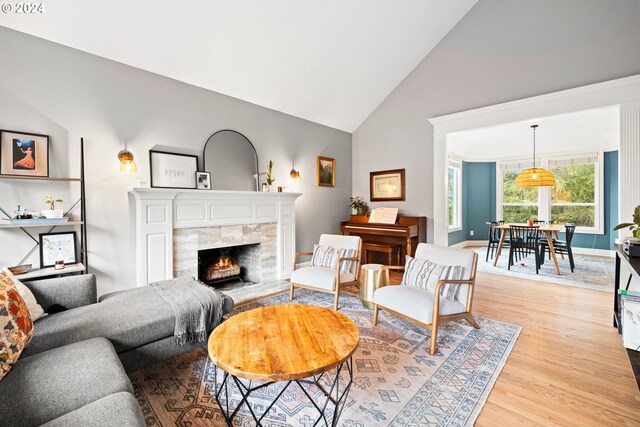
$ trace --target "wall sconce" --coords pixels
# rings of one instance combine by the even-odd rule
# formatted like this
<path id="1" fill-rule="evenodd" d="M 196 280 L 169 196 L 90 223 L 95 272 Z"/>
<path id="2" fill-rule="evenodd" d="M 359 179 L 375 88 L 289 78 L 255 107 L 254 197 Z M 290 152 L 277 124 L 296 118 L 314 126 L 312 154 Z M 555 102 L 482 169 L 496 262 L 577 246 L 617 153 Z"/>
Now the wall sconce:
<path id="1" fill-rule="evenodd" d="M 120 162 L 120 173 L 137 173 L 137 167 L 134 158 L 133 154 L 125 148 L 119 152 L 117 157 Z"/>
<path id="2" fill-rule="evenodd" d="M 301 184 L 302 181 L 301 176 L 299 171 L 295 170 L 295 168 L 292 168 L 290 172 L 290 175 L 292 179 L 294 184 Z"/>

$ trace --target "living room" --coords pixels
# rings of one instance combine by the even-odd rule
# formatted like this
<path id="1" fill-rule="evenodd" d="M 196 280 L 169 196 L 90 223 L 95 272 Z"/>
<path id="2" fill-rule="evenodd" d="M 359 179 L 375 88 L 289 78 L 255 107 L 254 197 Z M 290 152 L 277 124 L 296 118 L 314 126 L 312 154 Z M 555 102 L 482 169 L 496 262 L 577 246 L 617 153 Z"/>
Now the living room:
<path id="1" fill-rule="evenodd" d="M 397 216 L 424 219 L 424 242 L 416 235 L 415 245 L 385 246 L 393 265 L 402 265 L 420 242 L 443 247 L 472 240 L 464 228 L 465 237 L 454 242 L 447 226 L 446 168 L 449 160 L 447 134 L 517 122 L 523 123 L 522 157 L 534 158 L 530 124 L 539 119 L 538 144 L 545 144 L 544 118 L 594 108 L 615 106 L 619 128 L 614 147 L 601 146 L 590 151 L 616 152 L 615 215 L 608 213 L 601 230 L 582 239 L 606 239 L 601 252 L 578 256 L 592 256 L 615 270 L 615 239 L 626 237 L 611 228 L 632 221 L 633 208 L 640 203 L 638 160 L 640 4 L 636 1 L 332 2 L 319 7 L 310 3 L 197 4 L 200 10 L 175 10 L 175 5 L 144 2 L 133 8 L 127 2 L 59 2 L 18 14 L 14 2 L 0 16 L 0 130 L 47 138 L 47 177 L 82 177 L 82 182 L 0 179 L 0 206 L 13 218 L 19 205 L 32 213 L 50 208 L 42 200 L 50 194 L 56 207 L 83 224 L 58 226 L 55 231 L 75 232 L 76 258 L 88 261 L 86 274 L 62 277 L 78 281 L 78 299 L 96 306 L 105 304 L 123 316 L 132 316 L 124 311 L 144 303 L 145 311 L 154 309 L 147 294 L 121 300 L 115 292 L 146 292 L 149 283 L 183 276 L 176 270 L 188 229 L 278 224 L 274 230 L 250 230 L 224 239 L 279 248 L 267 287 L 236 288 L 228 293 L 235 306 L 222 324 L 257 307 L 317 304 L 354 320 L 361 338 L 354 359 L 351 387 L 337 425 L 634 425 L 640 421 L 640 395 L 624 343 L 612 324 L 613 277 L 606 292 L 558 284 L 535 277 L 492 274 L 483 255 L 479 257 L 473 306 L 465 307 L 482 326 L 477 330 L 464 318 L 440 325 L 436 356 L 429 353 L 432 330 L 380 309 L 377 325 L 372 325 L 374 311 L 360 302 L 358 288 L 364 279 L 382 274 L 361 272 L 358 263 L 352 283 L 334 295 L 290 286 L 290 274 L 309 266 L 309 257 L 292 264 L 294 253 L 312 251 L 324 235 L 342 235 L 341 224 L 358 218 L 350 207 L 350 197 L 362 197 L 370 208 L 398 208 Z M 173 352 L 163 340 L 157 361 L 152 354 L 162 337 L 145 336 L 147 349 L 138 353 L 112 340 L 135 399 L 121 404 L 149 425 L 225 425 L 212 378 L 223 380 L 207 352 L 207 341 Z M 465 339 L 476 333 L 498 337 L 507 344 L 492 356 L 490 374 L 476 395 L 471 386 L 460 386 L 469 408 L 444 407 L 459 398 L 432 399 L 406 421 L 401 409 L 414 404 L 421 386 L 428 387 Z M 245 174 L 257 188 L 231 200 L 205 158 L 220 130 L 239 132 L 255 150 L 256 171 Z M 41 267 L 39 234 L 49 229 L 1 228 L 0 267 L 32 264 L 34 271 Z M 162 152 L 195 158 L 195 171 L 209 173 L 210 191 L 162 188 L 154 161 L 162 161 Z M 261 423 L 313 426 L 313 408 L 295 382 L 286 390 L 273 386 L 293 403 L 276 402 Z M 403 196 L 376 202 L 371 173 L 402 170 Z M 0 415 L 0 425 L 42 425 L 86 406 L 66 407 L 22 422 L 9 417 L 22 415 L 18 409 Z M 35 336 L 0 384 L 3 396 L 14 392 L 4 388 L 20 365 L 55 345 L 38 343 L 38 322 L 33 322 Z M 264 398 L 239 409 L 238 420 L 254 426 L 250 407 L 262 414 L 269 404 Z M 120 173 L 122 151 L 133 155 L 137 173 Z M 375 373 L 388 363 L 385 352 L 401 357 L 398 372 Z M 165 317 L 153 324 L 124 317 L 141 329 L 172 328 Z M 32 291 L 41 306 L 54 303 L 37 284 Z M 571 277 L 568 261 L 558 256 L 561 280 Z M 203 375 L 189 388 L 189 374 L 180 365 Z M 151 224 L 162 205 L 164 229 Z M 265 220 L 242 220 L 243 207 Z M 215 218 L 212 206 L 236 206 Z M 555 275 L 550 253 L 541 269 Z M 373 263 L 388 264 L 386 254 L 372 254 Z M 68 310 L 48 317 L 88 308 L 58 303 Z M 494 209 L 482 222 L 503 219 Z M 497 265 L 506 271 L 508 247 Z M 319 177 L 326 166 L 332 175 L 327 183 Z M 165 410 L 171 399 L 189 403 Z M 75 331 L 86 339 L 94 338 L 88 329 Z M 621 289 L 626 287 L 628 275 L 623 265 Z M 640 290 L 637 279 L 628 284 L 629 291 Z M 97 323 L 108 307 L 90 316 Z M 109 343 L 92 343 L 108 354 Z M 403 274 L 391 272 L 390 280 L 400 282 Z M 200 221 L 195 206 L 210 215 Z M 70 417 L 52 425 L 74 425 Z M 228 157 L 213 149 L 211 159 Z M 440 384 L 437 393 L 454 393 Z"/>

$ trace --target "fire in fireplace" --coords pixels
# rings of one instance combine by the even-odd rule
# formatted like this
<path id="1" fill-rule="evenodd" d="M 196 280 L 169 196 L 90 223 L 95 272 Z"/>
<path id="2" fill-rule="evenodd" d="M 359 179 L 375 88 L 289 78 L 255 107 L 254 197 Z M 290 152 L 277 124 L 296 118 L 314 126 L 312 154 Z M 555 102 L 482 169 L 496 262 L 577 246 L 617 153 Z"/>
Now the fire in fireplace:
<path id="1" fill-rule="evenodd" d="M 213 285 L 232 280 L 238 280 L 244 282 L 258 282 L 260 273 L 260 244 L 250 244 L 229 247 L 217 248 L 202 250 L 198 251 L 198 277 L 202 282 Z"/>

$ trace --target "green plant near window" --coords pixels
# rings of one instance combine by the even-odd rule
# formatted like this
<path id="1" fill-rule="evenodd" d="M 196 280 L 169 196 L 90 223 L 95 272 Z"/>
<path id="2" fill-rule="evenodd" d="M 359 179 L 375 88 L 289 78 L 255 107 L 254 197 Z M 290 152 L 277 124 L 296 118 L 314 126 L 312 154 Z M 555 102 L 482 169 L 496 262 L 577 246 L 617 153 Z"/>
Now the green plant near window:
<path id="1" fill-rule="evenodd" d="M 361 215 L 365 214 L 368 210 L 368 206 L 366 202 L 361 197 L 357 196 L 355 197 L 351 197 L 350 200 L 349 206 L 353 209 L 355 209 L 359 215 Z"/>
<path id="2" fill-rule="evenodd" d="M 44 203 L 50 206 L 50 210 L 55 210 L 55 203 L 61 203 L 64 201 L 61 199 L 57 199 L 52 195 L 46 195 L 43 200 L 43 204 Z"/>
<path id="3" fill-rule="evenodd" d="M 268 185 L 272 185 L 275 181 L 275 179 L 272 174 L 272 171 L 274 163 L 273 160 L 270 160 L 268 164 L 267 171 L 266 181 Z"/>
<path id="4" fill-rule="evenodd" d="M 635 207 L 633 217 L 633 223 L 621 223 L 614 227 L 614 231 L 629 227 L 628 228 L 632 231 L 634 237 L 640 238 L 640 205 Z"/>

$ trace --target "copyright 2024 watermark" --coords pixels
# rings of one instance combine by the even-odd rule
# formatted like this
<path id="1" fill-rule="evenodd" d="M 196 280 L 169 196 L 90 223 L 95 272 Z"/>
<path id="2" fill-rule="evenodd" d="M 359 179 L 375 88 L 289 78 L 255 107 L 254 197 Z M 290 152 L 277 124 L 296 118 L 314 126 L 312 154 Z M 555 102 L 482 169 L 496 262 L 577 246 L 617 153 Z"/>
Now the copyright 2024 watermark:
<path id="1" fill-rule="evenodd" d="M 3 3 L 0 7 L 1 12 L 5 14 L 23 14 L 28 15 L 41 14 L 45 13 L 45 3 Z"/>

